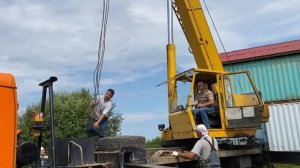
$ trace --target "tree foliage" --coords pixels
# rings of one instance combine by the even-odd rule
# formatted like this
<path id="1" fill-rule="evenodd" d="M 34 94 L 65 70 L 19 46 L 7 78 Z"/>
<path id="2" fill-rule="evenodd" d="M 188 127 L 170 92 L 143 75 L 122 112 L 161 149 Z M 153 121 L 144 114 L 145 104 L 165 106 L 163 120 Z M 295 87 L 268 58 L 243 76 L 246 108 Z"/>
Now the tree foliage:
<path id="1" fill-rule="evenodd" d="M 87 89 L 81 89 L 80 91 L 68 92 L 59 92 L 54 94 L 54 110 L 55 130 L 55 134 L 57 139 L 65 138 L 78 137 L 87 137 L 87 130 L 86 130 L 89 117 L 91 113 L 90 102 L 92 101 L 92 97 L 90 93 Z M 27 107 L 26 112 L 18 118 L 18 126 L 22 131 L 21 135 L 22 139 L 27 140 L 33 140 L 32 131 L 30 128 L 31 126 L 31 118 L 34 112 L 40 112 L 41 103 L 37 103 L 31 105 Z M 107 136 L 113 136 L 117 135 L 121 133 L 122 114 L 117 112 L 113 111 L 111 116 L 109 122 L 107 129 Z M 44 121 L 46 125 L 50 128 L 50 115 L 49 104 L 47 100 L 44 116 Z M 43 139 L 46 140 L 45 142 L 50 139 L 50 131 L 45 131 L 43 134 Z"/>
<path id="2" fill-rule="evenodd" d="M 157 148 L 162 147 L 161 144 L 161 138 L 159 137 L 157 137 L 151 140 L 147 140 L 146 144 L 146 148 Z"/>

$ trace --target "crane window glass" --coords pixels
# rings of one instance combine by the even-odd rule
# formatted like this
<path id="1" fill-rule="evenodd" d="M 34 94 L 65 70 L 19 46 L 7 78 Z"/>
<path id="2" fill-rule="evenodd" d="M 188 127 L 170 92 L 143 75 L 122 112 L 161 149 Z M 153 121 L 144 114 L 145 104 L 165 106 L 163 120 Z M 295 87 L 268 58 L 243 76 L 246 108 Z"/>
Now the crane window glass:
<path id="1" fill-rule="evenodd" d="M 192 86 L 193 71 L 189 70 L 175 76 L 177 77 L 176 78 L 176 86 L 174 89 L 177 91 L 176 94 L 172 94 L 177 96 L 175 97 L 174 97 L 174 101 L 177 98 L 177 103 L 172 105 L 172 103 L 170 109 L 171 112 L 182 111 L 187 108 L 189 99 L 190 99 L 190 90 Z"/>
<path id="2" fill-rule="evenodd" d="M 178 105 L 183 105 L 177 109 L 177 111 L 181 111 L 183 106 L 183 109 L 186 109 L 187 107 L 188 100 L 191 87 L 191 84 L 193 84 L 189 81 L 177 81 L 177 86 L 176 84 L 177 90 L 177 95 Z"/>
<path id="3" fill-rule="evenodd" d="M 246 73 L 240 73 L 236 74 L 224 75 L 225 98 L 227 107 L 235 107 L 248 106 L 252 106 L 259 105 L 259 100 L 252 85 L 248 76 Z"/>

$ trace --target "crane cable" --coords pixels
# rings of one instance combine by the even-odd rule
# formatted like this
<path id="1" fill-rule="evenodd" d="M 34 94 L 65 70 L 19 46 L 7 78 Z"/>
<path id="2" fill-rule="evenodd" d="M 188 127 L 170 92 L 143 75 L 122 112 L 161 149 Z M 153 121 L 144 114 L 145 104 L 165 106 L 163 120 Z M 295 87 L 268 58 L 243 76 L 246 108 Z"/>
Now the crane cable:
<path id="1" fill-rule="evenodd" d="M 97 96 L 100 94 L 99 89 L 101 76 L 103 64 L 104 59 L 105 47 L 105 41 L 107 24 L 109 11 L 109 0 L 103 0 L 102 18 L 101 29 L 99 44 L 98 53 L 98 58 L 96 66 L 93 77 L 94 89 L 94 100 L 96 103 Z"/>
<path id="2" fill-rule="evenodd" d="M 229 61 L 231 61 L 229 56 L 226 50 L 222 40 L 220 36 L 218 31 L 217 30 L 216 26 L 213 20 L 209 10 L 205 1 L 206 0 L 203 0 L 204 4 L 209 16 L 213 26 L 215 30 L 219 40 L 224 51 L 226 57 L 229 62 L 230 62 L 229 65 L 233 65 L 229 67 L 232 69 L 232 72 L 235 72 L 235 69 L 232 62 Z M 237 79 L 238 84 L 244 94 L 244 90 L 241 84 L 241 82 L 239 76 L 235 76 L 237 75 L 233 76 Z"/>
<path id="3" fill-rule="evenodd" d="M 228 54 L 226 50 L 222 40 L 217 29 L 213 19 L 211 15 L 205 0 L 203 0 L 205 8 L 206 8 L 208 14 L 210 19 L 215 31 L 217 36 L 219 40 L 221 45 L 226 57 L 227 57 L 228 61 L 230 61 L 229 55 Z M 231 67 L 234 72 L 234 68 L 232 65 Z"/>

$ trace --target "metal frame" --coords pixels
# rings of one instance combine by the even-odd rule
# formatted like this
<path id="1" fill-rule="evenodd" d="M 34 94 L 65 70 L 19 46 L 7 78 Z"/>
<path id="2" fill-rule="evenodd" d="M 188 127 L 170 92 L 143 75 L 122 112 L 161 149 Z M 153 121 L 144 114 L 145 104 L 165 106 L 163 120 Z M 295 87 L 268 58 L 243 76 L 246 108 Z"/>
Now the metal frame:
<path id="1" fill-rule="evenodd" d="M 46 98 L 47 88 L 49 88 L 49 95 L 50 113 L 50 122 L 51 140 L 51 144 L 52 158 L 50 162 L 53 168 L 54 168 L 58 167 L 56 166 L 55 149 L 55 133 L 54 114 L 54 103 L 53 84 L 56 80 L 57 82 L 57 77 L 52 76 L 47 80 L 43 82 L 42 82 L 38 85 L 43 87 L 42 97 L 41 108 L 41 113 L 44 113 L 45 109 L 46 102 Z M 39 137 L 38 144 L 39 152 L 40 150 L 42 139 L 42 132 Z"/>
<path id="2" fill-rule="evenodd" d="M 80 152 L 81 161 L 81 165 L 84 165 L 83 160 L 83 151 L 81 145 L 78 144 L 73 141 L 70 141 L 68 144 L 68 164 L 70 164 L 70 146 L 73 144 L 79 148 Z"/>

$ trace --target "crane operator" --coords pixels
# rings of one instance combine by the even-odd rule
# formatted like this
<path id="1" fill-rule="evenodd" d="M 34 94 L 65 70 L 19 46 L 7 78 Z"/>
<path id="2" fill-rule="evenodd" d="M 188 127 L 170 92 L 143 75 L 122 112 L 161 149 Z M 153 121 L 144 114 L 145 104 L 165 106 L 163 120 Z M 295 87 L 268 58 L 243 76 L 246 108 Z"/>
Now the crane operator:
<path id="1" fill-rule="evenodd" d="M 200 114 L 203 123 L 206 127 L 207 128 L 211 128 L 208 117 L 208 113 L 212 113 L 214 112 L 214 108 L 212 106 L 215 102 L 214 97 L 212 91 L 208 90 L 207 83 L 206 83 L 203 81 L 199 81 L 197 85 L 198 89 L 198 93 L 195 100 L 192 104 L 192 106 L 195 106 L 195 109 L 192 110 L 193 115 L 195 119 L 195 121 L 198 121 Z"/>

